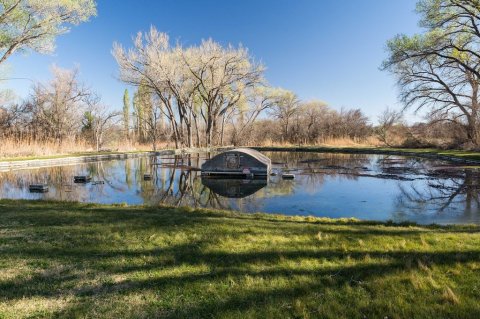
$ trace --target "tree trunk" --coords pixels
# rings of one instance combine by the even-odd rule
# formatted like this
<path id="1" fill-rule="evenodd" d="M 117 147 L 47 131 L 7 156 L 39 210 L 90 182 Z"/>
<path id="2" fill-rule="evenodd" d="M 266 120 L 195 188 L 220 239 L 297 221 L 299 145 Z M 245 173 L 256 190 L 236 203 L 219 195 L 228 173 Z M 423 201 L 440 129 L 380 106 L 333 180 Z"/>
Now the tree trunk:
<path id="1" fill-rule="evenodd" d="M 479 146 L 480 144 L 480 134 L 477 123 L 475 119 L 470 119 L 467 128 L 467 136 L 470 142 L 471 141 L 475 146 Z"/>
<path id="2" fill-rule="evenodd" d="M 212 132 L 213 120 L 210 114 L 207 119 L 206 136 L 206 147 L 209 148 L 211 147 L 212 136 Z"/>
<path id="3" fill-rule="evenodd" d="M 220 141 L 220 145 L 223 146 L 224 142 L 224 133 L 225 119 L 225 115 L 223 115 L 222 119 L 221 134 Z"/>

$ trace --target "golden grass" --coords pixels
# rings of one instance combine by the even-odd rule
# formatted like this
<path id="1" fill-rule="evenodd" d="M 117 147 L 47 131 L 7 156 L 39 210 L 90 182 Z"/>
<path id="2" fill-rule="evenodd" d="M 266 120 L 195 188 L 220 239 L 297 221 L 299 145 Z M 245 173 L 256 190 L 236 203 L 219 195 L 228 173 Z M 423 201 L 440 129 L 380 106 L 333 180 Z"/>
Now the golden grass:
<path id="1" fill-rule="evenodd" d="M 314 144 L 309 145 L 305 144 L 299 144 L 302 146 L 318 146 L 325 147 L 329 146 L 334 147 L 375 147 L 382 146 L 382 143 L 375 136 L 371 136 L 364 139 L 353 139 L 349 137 L 333 138 L 328 138 L 320 139 Z M 270 139 L 266 139 L 256 144 L 255 146 L 267 146 L 271 147 L 276 146 L 281 147 L 296 146 L 300 145 L 294 143 L 273 141 Z"/>
<path id="2" fill-rule="evenodd" d="M 66 141 L 59 145 L 59 144 L 52 142 L 41 142 L 29 139 L 18 140 L 14 139 L 2 139 L 0 146 L 0 158 L 13 157 L 43 156 L 66 154 L 89 151 L 93 149 L 83 141 Z"/>
<path id="3" fill-rule="evenodd" d="M 0 158 L 32 157 L 39 156 L 70 155 L 68 154 L 91 152 L 96 152 L 96 149 L 87 142 L 83 140 L 67 140 L 59 144 L 52 141 L 38 141 L 31 139 L 25 139 L 19 140 L 7 138 L 0 141 Z M 105 150 L 119 152 L 148 151 L 152 149 L 152 144 L 143 144 L 124 140 L 110 143 L 102 149 Z M 160 149 L 168 147 L 168 143 L 160 143 L 156 146 Z"/>

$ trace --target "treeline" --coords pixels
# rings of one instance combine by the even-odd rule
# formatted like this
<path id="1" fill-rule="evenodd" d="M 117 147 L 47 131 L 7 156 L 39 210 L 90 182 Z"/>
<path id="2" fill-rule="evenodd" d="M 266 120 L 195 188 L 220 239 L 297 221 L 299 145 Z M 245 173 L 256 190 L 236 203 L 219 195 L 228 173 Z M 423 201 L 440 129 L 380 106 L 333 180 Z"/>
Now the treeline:
<path id="1" fill-rule="evenodd" d="M 212 40 L 203 41 L 200 45 L 185 48 L 178 44 L 172 46 L 167 35 L 157 31 L 153 26 L 147 34 L 139 33 L 134 42 L 133 47 L 128 50 L 117 44 L 114 45 L 113 54 L 119 65 L 119 78 L 127 84 L 137 87 L 133 100 L 133 135 L 140 141 L 152 140 L 154 148 L 157 140 L 170 140 L 178 147 L 209 147 L 219 145 L 247 145 L 269 140 L 282 143 L 315 143 L 327 137 L 349 137 L 353 139 L 365 138 L 371 131 L 367 117 L 359 110 L 343 110 L 339 112 L 330 109 L 325 103 L 317 101 L 301 102 L 293 92 L 283 89 L 269 87 L 263 76 L 264 67 L 254 61 L 244 47 L 223 47 Z M 130 114 L 128 104 L 124 104 L 124 123 L 129 122 Z M 126 93 L 123 103 L 128 103 L 128 97 Z"/>
<path id="2" fill-rule="evenodd" d="M 86 142 L 99 150 L 109 143 L 149 144 L 155 150 L 160 143 L 180 147 L 200 147 L 226 145 L 285 144 L 314 144 L 337 138 L 347 138 L 361 142 L 370 136 L 373 131 L 368 119 L 359 109 L 335 111 L 321 101 L 302 102 L 292 91 L 271 88 L 263 84 L 250 90 L 248 98 L 241 96 L 238 103 L 232 104 L 208 127 L 208 116 L 204 106 L 199 100 L 188 114 L 189 119 L 180 121 L 177 113 L 182 112 L 174 102 L 167 107 L 143 81 L 134 91 L 124 90 L 122 111 L 113 110 L 102 103 L 99 95 L 80 80 L 78 69 L 70 70 L 63 69 L 53 66 L 52 71 L 52 79 L 44 83 L 35 83 L 32 87 L 30 95 L 24 102 L 4 102 L 0 109 L 0 136 L 5 140 L 14 140 L 20 144 L 25 140 L 54 143 L 60 146 L 66 142 Z M 170 117 L 168 107 L 174 114 Z"/>
<path id="3" fill-rule="evenodd" d="M 296 144 L 317 144 L 334 139 L 347 139 L 359 143 L 374 143 L 391 146 L 423 147 L 428 146 L 480 148 L 480 7 L 474 0 L 419 0 L 417 7 L 424 32 L 413 36 L 399 35 L 387 43 L 388 56 L 382 67 L 396 76 L 400 90 L 400 98 L 406 108 L 425 111 L 426 122 L 407 126 L 399 111 L 386 110 L 374 124 L 358 109 L 334 110 L 321 101 L 301 101 L 294 92 L 270 86 L 264 76 L 264 66 L 254 60 L 245 47 L 223 46 L 212 40 L 206 40 L 197 45 L 185 47 L 178 43 L 172 44 L 168 36 L 152 27 L 148 33 L 138 33 L 130 49 L 114 43 L 112 53 L 119 67 L 118 77 L 129 89 L 123 95 L 123 108 L 103 105 L 98 95 L 78 79 L 78 70 L 66 70 L 54 67 L 51 82 L 33 84 L 30 96 L 22 102 L 10 102 L 0 90 L 0 137 L 20 142 L 25 139 L 60 144 L 66 141 L 86 141 L 99 151 L 111 142 L 149 144 L 155 151 L 160 145 L 169 144 L 177 148 L 188 147 L 209 147 L 221 145 Z M 0 44 L 0 65 L 17 50 L 51 51 L 56 36 L 66 32 L 69 25 L 83 22 L 96 13 L 94 0 L 73 0 L 54 4 L 38 2 L 34 7 L 23 1 L 7 1 L 0 8 L 0 26 L 4 35 Z"/>
<path id="4" fill-rule="evenodd" d="M 47 83 L 35 83 L 32 88 L 30 97 L 21 103 L 4 102 L 0 109 L 0 137 L 5 140 L 12 139 L 20 144 L 23 140 L 30 140 L 44 142 L 54 142 L 59 145 L 67 141 L 87 141 L 99 151 L 106 141 L 105 137 L 109 135 L 110 139 L 115 137 L 117 124 L 120 119 L 119 112 L 112 111 L 106 106 L 102 104 L 99 96 L 92 90 L 78 79 L 78 70 L 67 70 L 53 66 L 52 71 L 53 79 Z"/>

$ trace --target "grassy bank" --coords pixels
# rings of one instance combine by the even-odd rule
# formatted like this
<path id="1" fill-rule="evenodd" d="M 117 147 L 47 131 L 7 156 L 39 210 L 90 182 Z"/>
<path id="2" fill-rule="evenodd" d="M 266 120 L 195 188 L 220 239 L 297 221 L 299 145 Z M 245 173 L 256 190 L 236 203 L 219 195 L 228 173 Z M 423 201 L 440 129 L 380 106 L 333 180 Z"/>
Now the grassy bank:
<path id="1" fill-rule="evenodd" d="M 188 209 L 128 207 L 0 200 L 0 318 L 43 317 L 118 318 L 124 317 L 163 318 L 195 317 L 327 318 L 477 318 L 480 309 L 480 228 L 475 226 L 429 227 L 388 225 L 344 220 L 337 221 L 309 218 L 295 218 Z"/>
<path id="2" fill-rule="evenodd" d="M 425 148 L 424 149 L 402 148 L 370 147 L 366 146 L 352 147 L 340 147 L 318 146 L 273 146 L 269 147 L 252 147 L 261 151 L 292 151 L 315 152 L 347 153 L 381 154 L 392 154 L 412 156 L 420 156 L 432 158 L 436 157 L 440 159 L 451 160 L 480 163 L 480 152 L 475 151 L 455 150 L 445 150 Z"/>
<path id="3" fill-rule="evenodd" d="M 430 157 L 438 157 L 442 159 L 450 159 L 462 161 L 471 161 L 480 163 L 480 152 L 460 150 L 421 149 L 392 148 L 364 146 L 344 147 L 322 146 L 258 146 L 253 148 L 262 151 L 294 151 L 317 152 L 344 153 L 388 154 L 411 155 Z M 65 154 L 61 154 L 38 156 L 0 157 L 0 162 L 11 162 L 29 160 L 57 159 L 62 158 L 86 156 L 105 155 L 128 154 L 143 153 L 149 151 L 141 150 L 135 151 L 127 151 L 123 152 L 119 151 L 101 152 L 76 152 Z M 174 150 L 171 148 L 165 148 L 164 150 Z M 233 146 L 228 146 L 225 148 L 230 148 Z"/>

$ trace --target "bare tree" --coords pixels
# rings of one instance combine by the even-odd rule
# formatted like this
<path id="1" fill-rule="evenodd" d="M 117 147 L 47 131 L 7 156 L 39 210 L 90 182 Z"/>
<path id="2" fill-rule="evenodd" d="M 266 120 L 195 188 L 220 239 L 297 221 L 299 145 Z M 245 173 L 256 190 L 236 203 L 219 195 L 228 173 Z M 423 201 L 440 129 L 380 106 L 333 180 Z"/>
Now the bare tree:
<path id="1" fill-rule="evenodd" d="M 90 123 L 92 135 L 97 152 L 101 150 L 104 144 L 105 140 L 104 140 L 106 132 L 107 132 L 117 124 L 121 121 L 122 112 L 116 111 L 110 111 L 106 106 L 101 104 L 97 101 L 91 101 L 88 106 L 88 111 L 91 123 Z"/>
<path id="2" fill-rule="evenodd" d="M 193 145 L 194 128 L 196 129 L 197 143 L 199 143 L 199 119 L 204 119 L 205 145 L 210 146 L 214 143 L 213 139 L 219 128 L 219 120 L 225 121 L 226 117 L 241 99 L 245 91 L 261 82 L 262 67 L 254 63 L 244 48 L 224 47 L 211 40 L 203 41 L 200 46 L 195 46 L 184 49 L 180 45 L 170 46 L 168 36 L 152 27 L 148 33 L 139 33 L 134 42 L 134 48 L 127 51 L 118 44 L 114 44 L 113 54 L 116 59 L 120 69 L 120 79 L 125 82 L 137 86 L 144 85 L 151 89 L 161 102 L 162 109 L 171 126 L 176 147 Z"/>
<path id="3" fill-rule="evenodd" d="M 375 131 L 377 136 L 381 142 L 388 146 L 391 146 L 390 141 L 390 136 L 392 128 L 396 125 L 401 123 L 404 114 L 400 111 L 398 111 L 387 108 L 382 113 L 378 118 L 379 124 Z"/>
<path id="4" fill-rule="evenodd" d="M 417 7 L 422 18 L 421 25 L 427 29 L 425 33 L 409 37 L 401 34 L 388 42 L 389 57 L 383 64 L 383 68 L 390 71 L 396 75 L 401 92 L 400 97 L 406 107 L 414 107 L 418 110 L 428 107 L 436 118 L 441 118 L 447 121 L 463 121 L 468 138 L 474 145 L 480 145 L 479 121 L 480 117 L 479 91 L 480 69 L 480 7 L 478 1 L 466 0 L 420 0 Z"/>
<path id="5" fill-rule="evenodd" d="M 82 83 L 78 79 L 78 69 L 70 70 L 62 69 L 54 66 L 52 69 L 53 78 L 48 84 L 36 83 L 34 86 L 31 101 L 34 119 L 37 123 L 38 129 L 43 129 L 47 137 L 52 137 L 60 144 L 66 136 L 75 136 L 79 130 L 81 115 L 86 109 L 88 103 L 93 103 L 92 100 L 98 100 L 98 97 Z"/>
<path id="6" fill-rule="evenodd" d="M 237 107 L 233 109 L 234 113 L 231 122 L 232 130 L 231 137 L 231 141 L 234 145 L 245 144 L 247 140 L 247 136 L 252 137 L 251 133 L 253 126 L 259 115 L 273 107 L 277 100 L 278 95 L 281 90 L 265 86 L 259 86 L 254 88 L 253 88 L 241 102 L 242 103 L 237 103 Z"/>
<path id="7" fill-rule="evenodd" d="M 319 137 L 322 133 L 320 129 L 322 123 L 320 122 L 324 120 L 324 115 L 328 113 L 327 103 L 320 101 L 314 100 L 306 102 L 301 105 L 301 112 L 305 119 L 304 123 L 305 133 L 305 138 L 306 142 L 311 143 L 315 143 Z"/>
<path id="8" fill-rule="evenodd" d="M 275 102 L 270 111 L 270 115 L 276 118 L 281 122 L 282 128 L 282 142 L 287 141 L 291 141 L 290 131 L 289 131 L 292 120 L 295 115 L 299 112 L 300 108 L 300 101 L 295 93 L 285 90 L 281 90 L 283 91 L 279 92 Z"/>
<path id="9" fill-rule="evenodd" d="M 211 146 L 213 142 L 213 136 L 218 128 L 218 121 L 233 109 L 245 94 L 245 90 L 252 88 L 261 83 L 264 69 L 261 65 L 255 63 L 249 55 L 247 50 L 242 47 L 236 48 L 229 46 L 225 48 L 219 44 L 210 39 L 202 42 L 199 47 L 191 47 L 184 51 L 184 61 L 188 69 L 193 77 L 195 86 L 204 106 L 201 110 L 201 115 L 205 123 L 205 142 L 207 147 Z"/>

